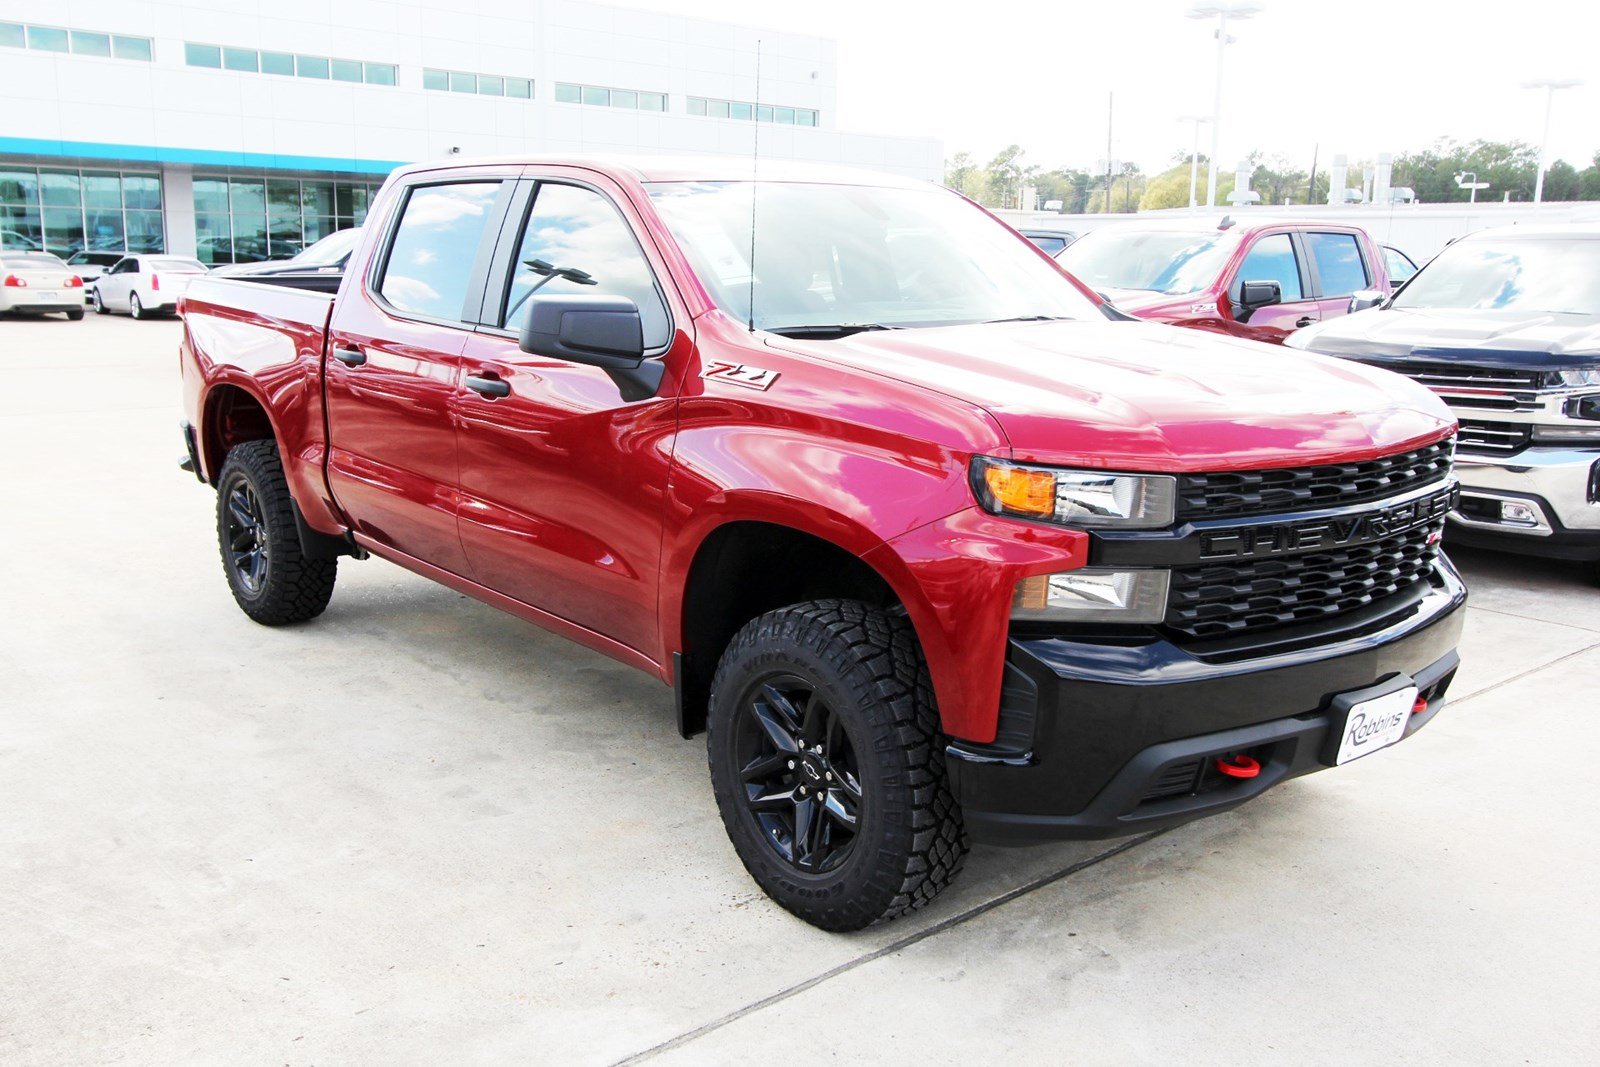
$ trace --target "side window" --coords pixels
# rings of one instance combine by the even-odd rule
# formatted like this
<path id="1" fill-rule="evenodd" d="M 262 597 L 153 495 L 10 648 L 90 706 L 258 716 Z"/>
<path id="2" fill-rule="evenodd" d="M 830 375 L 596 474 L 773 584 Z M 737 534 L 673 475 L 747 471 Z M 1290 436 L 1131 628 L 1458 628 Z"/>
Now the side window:
<path id="1" fill-rule="evenodd" d="M 1281 233 L 1268 235 L 1257 240 L 1247 255 L 1239 270 L 1233 289 L 1236 299 L 1242 283 L 1246 281 L 1277 281 L 1280 287 L 1282 298 L 1285 302 L 1304 299 L 1297 259 L 1290 235 Z"/>
<path id="2" fill-rule="evenodd" d="M 628 223 L 604 196 L 586 188 L 545 182 L 539 186 L 518 248 L 506 300 L 496 322 L 506 329 L 518 329 L 530 298 L 538 294 L 588 294 L 622 296 L 635 301 L 641 314 L 646 349 L 664 346 L 669 340 L 669 316 L 656 287 L 653 275 Z"/>
<path id="3" fill-rule="evenodd" d="M 472 271 L 482 237 L 501 186 L 498 180 L 415 187 L 409 192 L 390 247 L 384 272 L 376 290 L 395 309 L 447 320 L 461 321 Z"/>
<path id="4" fill-rule="evenodd" d="M 1316 265 L 1322 296 L 1327 297 L 1347 296 L 1370 285 L 1370 276 L 1363 258 L 1359 240 L 1354 234 L 1309 232 L 1305 236 L 1311 256 Z"/>
<path id="5" fill-rule="evenodd" d="M 1398 284 L 1408 279 L 1417 272 L 1417 267 L 1404 253 L 1392 247 L 1384 246 L 1383 250 L 1385 257 L 1387 271 L 1392 282 Z"/>

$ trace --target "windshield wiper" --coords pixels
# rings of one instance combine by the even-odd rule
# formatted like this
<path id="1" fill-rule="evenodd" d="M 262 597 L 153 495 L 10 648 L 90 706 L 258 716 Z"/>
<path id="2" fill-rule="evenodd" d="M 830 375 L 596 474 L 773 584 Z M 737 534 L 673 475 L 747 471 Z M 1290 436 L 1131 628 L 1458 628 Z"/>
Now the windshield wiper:
<path id="1" fill-rule="evenodd" d="M 1068 316 L 1050 315 L 1026 315 L 986 320 L 979 324 L 996 324 L 1016 322 L 1061 321 L 1065 321 Z"/>
<path id="2" fill-rule="evenodd" d="M 902 329 L 905 327 L 876 323 L 852 323 L 850 324 L 806 325 L 785 326 L 768 328 L 768 332 L 791 338 L 814 338 L 821 339 L 842 338 L 861 332 Z"/>

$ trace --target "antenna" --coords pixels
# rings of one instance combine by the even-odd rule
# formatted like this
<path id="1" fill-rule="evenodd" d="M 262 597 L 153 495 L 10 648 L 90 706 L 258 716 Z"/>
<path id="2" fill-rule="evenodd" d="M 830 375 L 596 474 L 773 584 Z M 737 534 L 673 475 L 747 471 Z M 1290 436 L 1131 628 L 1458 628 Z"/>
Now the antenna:
<path id="1" fill-rule="evenodd" d="M 754 333 L 754 301 L 756 246 L 756 201 L 759 187 L 758 182 L 761 79 L 762 40 L 758 39 L 756 43 L 755 87 L 755 99 L 752 110 L 754 133 L 753 138 L 751 188 L 752 196 L 748 291 L 748 331 Z"/>

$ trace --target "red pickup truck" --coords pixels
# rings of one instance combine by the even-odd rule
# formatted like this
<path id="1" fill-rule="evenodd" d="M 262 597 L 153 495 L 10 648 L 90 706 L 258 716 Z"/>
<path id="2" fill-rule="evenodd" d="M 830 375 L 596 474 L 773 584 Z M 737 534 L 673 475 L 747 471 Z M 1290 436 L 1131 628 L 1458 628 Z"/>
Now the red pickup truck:
<path id="1" fill-rule="evenodd" d="M 1227 215 L 1220 219 L 1171 217 L 1109 225 L 1086 235 L 1056 254 L 1063 268 L 1128 314 L 1147 320 L 1219 332 L 1279 344 L 1294 330 L 1346 314 L 1357 293 L 1370 305 L 1392 290 L 1391 266 L 1409 263 L 1399 251 L 1378 245 L 1359 227 L 1317 221 L 1239 222 Z"/>
<path id="2" fill-rule="evenodd" d="M 1411 734 L 1437 713 L 1454 672 L 1465 590 L 1437 545 L 1457 488 L 1452 472 L 1454 419 L 1430 391 L 1388 371 L 1123 319 L 1005 225 L 950 191 L 855 171 L 723 161 L 614 163 L 520 160 L 402 167 L 382 189 L 345 275 L 197 281 L 182 302 L 186 466 L 217 491 L 217 531 L 227 582 L 244 613 L 269 626 L 309 620 L 330 602 L 339 558 L 377 555 L 644 670 L 675 689 L 680 733 L 706 732 L 712 787 L 735 850 L 757 882 L 784 907 L 825 929 L 856 929 L 924 905 L 959 871 L 970 839 L 1001 841 L 1124 835 L 1231 808 L 1294 776 L 1352 760 Z"/>

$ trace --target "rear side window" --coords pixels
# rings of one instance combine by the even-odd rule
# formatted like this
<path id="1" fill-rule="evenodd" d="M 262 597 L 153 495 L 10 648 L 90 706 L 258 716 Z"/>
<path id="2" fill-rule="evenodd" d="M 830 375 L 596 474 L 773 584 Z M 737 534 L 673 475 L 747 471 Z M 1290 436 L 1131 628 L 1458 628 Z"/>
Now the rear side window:
<path id="1" fill-rule="evenodd" d="M 627 222 L 604 196 L 589 189 L 545 182 L 539 186 L 514 263 L 507 300 L 497 322 L 502 328 L 518 329 L 533 294 L 586 294 L 624 296 L 639 306 L 646 349 L 662 347 L 669 339 L 669 316 L 657 290 L 653 274 Z"/>
<path id="2" fill-rule="evenodd" d="M 383 275 L 376 290 L 396 310 L 452 321 L 464 321 L 463 309 L 477 252 L 501 184 L 498 180 L 415 187 L 409 192 L 389 251 Z"/>
<path id="3" fill-rule="evenodd" d="M 1309 232 L 1305 236 L 1310 255 L 1316 265 L 1322 296 L 1327 297 L 1345 296 L 1366 288 L 1371 280 L 1362 255 L 1359 240 L 1354 234 Z"/>
<path id="4" fill-rule="evenodd" d="M 1277 281 L 1280 287 L 1282 300 L 1290 301 L 1303 299 L 1298 262 L 1290 235 L 1281 233 L 1263 236 L 1252 247 L 1241 266 L 1234 287 L 1235 297 L 1244 281 Z"/>

